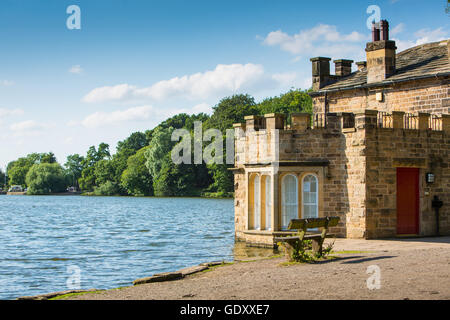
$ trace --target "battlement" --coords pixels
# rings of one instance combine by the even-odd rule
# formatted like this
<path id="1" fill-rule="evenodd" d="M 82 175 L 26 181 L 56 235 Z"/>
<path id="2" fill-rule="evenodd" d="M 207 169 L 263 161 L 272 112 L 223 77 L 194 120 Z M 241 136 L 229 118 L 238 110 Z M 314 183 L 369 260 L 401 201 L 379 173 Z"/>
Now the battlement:
<path id="1" fill-rule="evenodd" d="M 374 110 L 363 110 L 359 112 L 317 113 L 313 115 L 306 113 L 292 113 L 288 116 L 280 113 L 273 113 L 262 116 L 253 115 L 245 117 L 245 124 L 238 123 L 233 126 L 239 128 L 245 131 L 269 131 L 275 129 L 287 131 L 289 130 L 298 131 L 321 129 L 337 130 L 341 129 L 345 132 L 351 131 L 347 129 L 377 128 L 415 130 L 450 131 L 450 115 L 446 114 L 439 115 L 426 113 L 407 113 L 400 111 L 394 111 L 391 113 Z"/>
<path id="2" fill-rule="evenodd" d="M 450 131 L 450 115 L 433 115 L 426 113 L 411 114 L 398 111 L 390 113 L 373 110 L 363 110 L 353 113 L 329 113 L 325 114 L 317 113 L 313 115 L 306 113 L 293 113 L 288 116 L 278 113 L 267 114 L 263 116 L 245 116 L 246 123 L 234 124 L 235 132 L 235 166 L 262 165 L 286 161 L 313 161 L 317 159 L 328 159 L 331 154 L 339 154 L 343 152 L 353 152 L 360 147 L 367 148 L 371 141 L 395 141 L 399 142 L 409 140 L 414 141 L 421 137 L 425 140 L 434 137 L 441 139 Z"/>

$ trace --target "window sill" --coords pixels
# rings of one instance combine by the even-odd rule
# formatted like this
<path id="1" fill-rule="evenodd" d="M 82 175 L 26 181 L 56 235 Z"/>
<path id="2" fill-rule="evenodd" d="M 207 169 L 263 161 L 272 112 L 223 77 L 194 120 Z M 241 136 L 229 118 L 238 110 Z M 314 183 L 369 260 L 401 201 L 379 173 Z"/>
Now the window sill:
<path id="1" fill-rule="evenodd" d="M 243 231 L 244 234 L 257 235 L 277 236 L 278 235 L 289 235 L 294 234 L 297 232 L 289 231 L 280 231 L 262 230 L 247 230 Z"/>

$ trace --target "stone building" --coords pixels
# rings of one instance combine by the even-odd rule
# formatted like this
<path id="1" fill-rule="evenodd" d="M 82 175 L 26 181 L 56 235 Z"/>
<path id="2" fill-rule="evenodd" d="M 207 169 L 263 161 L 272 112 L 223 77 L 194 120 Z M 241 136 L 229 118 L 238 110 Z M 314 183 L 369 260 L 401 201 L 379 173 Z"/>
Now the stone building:
<path id="1" fill-rule="evenodd" d="M 390 39 L 387 20 L 373 25 L 372 40 L 366 47 L 367 61 L 356 63 L 358 71 L 352 72 L 352 60 L 334 60 L 335 74 L 330 74 L 330 58 L 319 57 L 311 59 L 312 65 L 313 87 L 312 97 L 314 114 L 294 113 L 290 115 L 276 114 L 245 117 L 245 123 L 235 124 L 235 165 L 233 169 L 235 180 L 235 239 L 245 241 L 251 245 L 274 246 L 274 236 L 284 233 L 291 218 L 340 216 L 340 224 L 331 231 L 341 237 L 373 239 L 409 235 L 425 236 L 450 234 L 450 44 L 449 40 L 421 45 L 396 54 L 396 43 Z M 431 202 L 436 197 L 444 203 L 437 216 Z"/>

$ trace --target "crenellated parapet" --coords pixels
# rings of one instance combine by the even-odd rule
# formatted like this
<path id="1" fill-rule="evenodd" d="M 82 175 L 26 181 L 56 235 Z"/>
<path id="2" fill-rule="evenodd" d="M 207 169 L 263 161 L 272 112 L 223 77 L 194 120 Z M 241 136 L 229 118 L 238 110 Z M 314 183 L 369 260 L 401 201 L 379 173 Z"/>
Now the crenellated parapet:
<path id="1" fill-rule="evenodd" d="M 266 164 L 281 161 L 296 159 L 319 158 L 326 157 L 329 145 L 342 146 L 341 148 L 348 148 L 348 144 L 341 141 L 348 139 L 355 141 L 362 141 L 369 131 L 371 135 L 380 136 L 390 135 L 391 130 L 402 130 L 405 134 L 410 135 L 416 133 L 429 135 L 433 133 L 440 135 L 446 132 L 450 132 L 450 114 L 434 115 L 426 113 L 419 113 L 413 114 L 397 111 L 390 113 L 364 109 L 356 112 L 345 112 L 321 114 L 293 113 L 289 116 L 279 113 L 273 113 L 262 116 L 253 115 L 245 117 L 245 123 L 234 124 L 236 141 L 235 146 L 236 157 L 235 158 L 236 166 L 247 164 Z M 396 136 L 401 137 L 400 132 Z"/>

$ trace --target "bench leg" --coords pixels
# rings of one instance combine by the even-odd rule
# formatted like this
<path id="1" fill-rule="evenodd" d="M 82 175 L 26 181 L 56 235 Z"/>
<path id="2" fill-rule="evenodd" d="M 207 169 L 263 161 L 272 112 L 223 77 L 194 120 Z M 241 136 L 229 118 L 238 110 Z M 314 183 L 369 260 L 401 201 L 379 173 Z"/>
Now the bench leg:
<path id="1" fill-rule="evenodd" d="M 315 253 L 320 257 L 322 256 L 323 252 L 322 250 L 323 246 L 324 239 L 312 239 L 312 248 Z"/>
<path id="2" fill-rule="evenodd" d="M 293 256 L 294 251 L 297 247 L 302 245 L 302 242 L 298 240 L 294 240 L 292 241 L 284 241 L 283 244 L 285 252 L 285 255 L 287 259 L 289 262 L 293 262 L 294 261 Z"/>
<path id="3" fill-rule="evenodd" d="M 283 243 L 286 259 L 287 257 L 288 261 L 292 261 L 292 254 L 294 250 L 292 243 L 285 241 Z"/>

